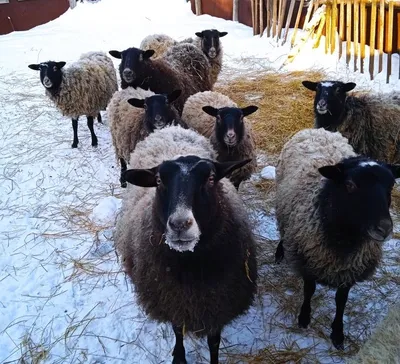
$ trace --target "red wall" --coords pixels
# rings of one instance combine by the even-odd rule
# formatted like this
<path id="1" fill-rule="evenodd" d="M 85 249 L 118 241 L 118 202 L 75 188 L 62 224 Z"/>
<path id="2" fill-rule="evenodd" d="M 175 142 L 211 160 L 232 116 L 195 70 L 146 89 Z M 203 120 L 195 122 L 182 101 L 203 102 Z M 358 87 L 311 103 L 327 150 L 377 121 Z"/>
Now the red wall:
<path id="1" fill-rule="evenodd" d="M 55 19 L 65 12 L 69 7 L 69 0 L 24 0 L 26 1 L 9 0 L 10 2 L 6 4 L 0 4 L 0 34 L 6 34 L 16 30 L 16 31 L 27 30 L 39 25 Z M 11 19 L 11 23 L 8 18 L 9 16 Z"/>

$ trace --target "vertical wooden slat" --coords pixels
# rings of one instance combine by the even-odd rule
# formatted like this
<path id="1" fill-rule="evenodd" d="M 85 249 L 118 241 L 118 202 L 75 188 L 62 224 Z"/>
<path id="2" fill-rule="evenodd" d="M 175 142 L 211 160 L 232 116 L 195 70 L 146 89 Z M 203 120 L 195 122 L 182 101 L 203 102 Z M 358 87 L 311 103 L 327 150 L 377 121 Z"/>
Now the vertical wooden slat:
<path id="1" fill-rule="evenodd" d="M 252 19 L 253 33 L 253 37 L 256 33 L 255 32 L 255 13 L 254 9 L 255 5 L 255 0 L 250 0 L 251 2 L 251 9 Z"/>
<path id="2" fill-rule="evenodd" d="M 388 15 L 388 29 L 387 50 L 387 71 L 386 82 L 389 83 L 390 75 L 391 77 L 392 67 L 392 58 L 391 60 L 392 54 L 393 36 L 394 28 L 393 30 L 394 14 L 394 6 L 393 1 L 389 2 Z"/>
<path id="3" fill-rule="evenodd" d="M 288 0 L 282 0 L 281 4 L 282 8 L 280 12 L 280 14 L 278 26 L 278 40 L 281 36 L 281 32 L 283 27 L 284 20 L 284 16 L 286 11 L 287 3 Z"/>
<path id="4" fill-rule="evenodd" d="M 266 4 L 267 18 L 266 24 L 267 32 L 267 37 L 270 37 L 271 35 L 271 0 L 266 0 Z"/>
<path id="5" fill-rule="evenodd" d="M 360 17 L 361 15 L 360 30 L 360 69 L 361 73 L 364 73 L 364 67 L 365 53 L 366 33 L 367 32 L 366 25 L 366 7 L 365 0 L 361 0 L 360 5 Z"/>
<path id="6" fill-rule="evenodd" d="M 376 30 L 377 13 L 377 9 L 376 2 L 373 0 L 371 6 L 371 18 L 370 39 L 370 48 L 369 67 L 370 77 L 372 81 L 374 74 L 374 66 L 375 60 L 374 56 L 375 52 Z"/>
<path id="7" fill-rule="evenodd" d="M 239 1 L 240 0 L 233 0 L 233 11 L 232 20 L 234 21 L 238 21 L 239 3 L 238 5 Z"/>
<path id="8" fill-rule="evenodd" d="M 345 10 L 345 1 L 343 0 L 341 1 L 340 2 L 340 7 L 339 34 L 340 41 L 339 54 L 339 60 L 342 56 L 342 43 L 344 39 L 344 28 Z"/>
<path id="9" fill-rule="evenodd" d="M 260 2 L 259 8 L 260 22 L 260 36 L 262 36 L 264 31 L 264 0 L 259 0 Z"/>
<path id="10" fill-rule="evenodd" d="M 359 37 L 359 27 L 360 23 L 359 14 L 359 0 L 354 0 L 354 24 L 353 28 L 354 38 L 353 42 L 354 56 L 354 71 L 357 71 L 358 69 L 357 65 L 358 59 Z"/>
<path id="11" fill-rule="evenodd" d="M 380 16 L 379 17 L 379 38 L 378 42 L 379 56 L 379 67 L 378 71 L 379 73 L 382 71 L 383 67 L 383 58 L 384 40 L 384 36 L 385 28 L 384 24 L 385 14 L 385 0 L 380 0 L 379 11 Z"/>
<path id="12" fill-rule="evenodd" d="M 330 45 L 330 52 L 332 55 L 335 50 L 336 40 L 337 20 L 337 0 L 333 0 L 332 5 L 332 10 L 331 14 L 332 14 L 331 26 Z"/>
<path id="13" fill-rule="evenodd" d="M 290 6 L 288 12 L 288 14 L 285 27 L 283 40 L 282 43 L 283 44 L 286 42 L 289 29 L 291 20 L 293 16 L 294 7 L 296 2 L 296 0 L 290 0 Z"/>
<path id="14" fill-rule="evenodd" d="M 303 30 L 305 29 L 307 25 L 310 20 L 311 14 L 313 9 L 314 1 L 315 0 L 311 0 L 308 7 L 306 15 L 303 26 Z"/>
<path id="15" fill-rule="evenodd" d="M 320 41 L 324 27 L 325 27 L 326 17 L 324 13 L 321 18 L 320 22 L 318 26 L 316 34 L 316 38 L 315 42 L 313 46 L 313 48 L 318 48 L 320 43 Z"/>
<path id="16" fill-rule="evenodd" d="M 346 64 L 348 65 L 350 61 L 351 51 L 351 45 L 352 17 L 352 0 L 348 0 L 346 6 Z"/>
<path id="17" fill-rule="evenodd" d="M 295 43 L 297 31 L 301 17 L 302 11 L 304 4 L 304 0 L 300 0 L 300 2 L 297 15 L 294 29 L 292 38 L 291 39 L 291 47 Z"/>
<path id="18" fill-rule="evenodd" d="M 332 6 L 330 2 L 327 2 L 326 5 L 326 25 L 325 44 L 325 52 L 326 54 L 329 52 L 331 36 L 331 24 L 332 20 L 331 16 L 332 12 Z"/>
<path id="19" fill-rule="evenodd" d="M 277 26 L 278 4 L 278 0 L 273 0 L 273 11 L 272 28 L 272 35 L 274 38 L 276 34 Z"/>
<path id="20" fill-rule="evenodd" d="M 195 0 L 195 7 L 196 15 L 202 15 L 202 6 L 201 8 L 202 3 L 201 0 Z"/>

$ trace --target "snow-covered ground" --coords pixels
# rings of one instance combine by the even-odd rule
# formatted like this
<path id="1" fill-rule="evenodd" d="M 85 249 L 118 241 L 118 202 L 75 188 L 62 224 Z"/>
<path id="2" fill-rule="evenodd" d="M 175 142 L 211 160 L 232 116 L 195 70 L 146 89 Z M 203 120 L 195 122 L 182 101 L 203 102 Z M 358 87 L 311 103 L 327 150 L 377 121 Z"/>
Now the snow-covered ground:
<path id="1" fill-rule="evenodd" d="M 149 321 L 136 304 L 132 286 L 125 278 L 113 247 L 112 232 L 121 197 L 118 179 L 118 166 L 115 161 L 105 112 L 105 125 L 95 124 L 100 147 L 93 149 L 90 144 L 90 135 L 83 117 L 79 127 L 79 149 L 71 149 L 72 135 L 71 120 L 62 117 L 46 98 L 37 72 L 28 69 L 27 64 L 48 60 L 73 61 L 85 51 L 123 49 L 138 45 L 145 36 L 152 33 L 166 33 L 177 39 L 182 39 L 204 29 L 215 28 L 229 33 L 223 40 L 226 68 L 240 73 L 251 67 L 279 69 L 287 57 L 288 45 L 278 47 L 276 41 L 252 35 L 252 28 L 206 15 L 198 17 L 193 15 L 188 4 L 181 0 L 153 0 L 139 1 L 125 0 L 103 0 L 95 4 L 83 3 L 54 21 L 27 31 L 0 36 L 0 331 L 0 363 L 16 362 L 21 358 L 30 363 L 161 363 L 170 361 L 174 338 L 170 327 Z M 294 317 L 276 317 L 277 299 L 266 291 L 249 312 L 224 330 L 221 354 L 252 353 L 271 345 L 283 349 L 293 342 L 301 348 L 309 348 L 322 362 L 343 361 L 338 356 L 328 356 L 330 342 L 302 332 L 288 333 L 283 325 L 294 325 Z M 342 62 L 337 63 L 337 58 L 323 56 L 322 52 L 309 47 L 286 69 L 324 68 L 335 78 L 354 80 L 363 87 L 386 91 L 400 88 L 394 76 L 387 86 L 381 74 L 371 83 L 368 76 L 350 72 Z M 275 220 L 260 210 L 255 216 L 258 222 L 257 233 L 267 239 L 277 239 Z M 207 343 L 188 339 L 186 343 L 189 363 L 206 362 L 208 357 Z M 373 307 L 386 311 L 385 299 L 369 301 L 369 307 L 357 307 L 364 316 Z M 386 247 L 387 256 L 399 250 L 399 243 L 393 239 Z M 367 284 L 355 290 L 350 299 L 365 292 L 371 287 Z M 329 318 L 334 302 L 331 292 L 331 304 L 323 310 Z M 394 57 L 393 74 L 398 73 L 398 58 Z M 398 262 L 390 267 L 400 275 Z M 272 173 L 266 173 L 264 178 L 271 178 Z M 329 322 L 324 327 L 329 335 Z"/>

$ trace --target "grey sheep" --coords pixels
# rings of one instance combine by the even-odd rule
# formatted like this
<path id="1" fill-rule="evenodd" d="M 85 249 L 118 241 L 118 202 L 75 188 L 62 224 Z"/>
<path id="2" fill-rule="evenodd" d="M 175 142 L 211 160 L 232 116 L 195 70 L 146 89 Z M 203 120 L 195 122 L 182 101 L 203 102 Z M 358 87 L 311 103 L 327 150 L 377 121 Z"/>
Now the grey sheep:
<path id="1" fill-rule="evenodd" d="M 92 146 L 97 146 L 98 142 L 93 126 L 94 117 L 98 117 L 101 123 L 100 111 L 105 110 L 114 92 L 118 90 L 118 86 L 116 72 L 112 61 L 104 52 L 89 52 L 81 55 L 78 61 L 72 63 L 66 68 L 64 68 L 66 62 L 58 62 L 50 61 L 37 64 L 30 64 L 28 67 L 34 70 L 40 70 L 40 80 L 46 90 L 46 94 L 61 112 L 65 116 L 72 117 L 73 135 L 73 139 L 72 148 L 76 148 L 79 142 L 77 132 L 79 116 L 85 115 L 87 118 L 87 124 L 91 134 L 92 142 Z"/>
<path id="2" fill-rule="evenodd" d="M 294 272 L 304 279 L 304 299 L 298 319 L 299 326 L 306 328 L 310 322 L 311 302 L 317 283 L 336 288 L 336 314 L 332 326 L 331 340 L 336 348 L 342 349 L 344 340 L 343 327 L 343 315 L 350 288 L 356 283 L 370 278 L 382 260 L 382 243 L 392 235 L 393 223 L 389 212 L 390 196 L 395 180 L 400 174 L 399 166 L 380 163 L 363 156 L 357 156 L 347 139 L 338 132 L 329 132 L 322 128 L 303 130 L 294 135 L 284 146 L 279 158 L 276 170 L 276 214 L 281 239 L 276 252 L 276 262 L 281 261 L 286 256 Z"/>
<path id="3" fill-rule="evenodd" d="M 181 90 L 176 90 L 170 94 L 155 94 L 151 91 L 129 87 L 115 93 L 109 104 L 108 111 L 108 117 L 113 144 L 117 159 L 121 166 L 121 174 L 120 179 L 121 187 L 126 187 L 126 182 L 123 178 L 123 173 L 127 168 L 127 161 L 129 161 L 130 154 L 135 148 L 137 143 L 142 140 L 155 130 L 160 129 L 172 125 L 184 125 L 176 109 L 172 104 L 181 94 Z"/>
<path id="4" fill-rule="evenodd" d="M 114 50 L 109 52 L 112 56 L 121 60 L 119 68 L 121 79 L 121 86 L 123 90 L 128 87 L 148 89 L 156 93 L 170 93 L 176 90 L 182 90 L 182 95 L 173 103 L 181 115 L 184 103 L 188 97 L 194 93 L 211 89 L 209 78 L 210 65 L 203 53 L 194 46 L 189 44 L 183 44 L 171 47 L 164 56 L 154 60 L 150 58 L 155 54 L 153 50 L 144 51 L 137 48 L 129 48 L 121 52 Z"/>
<path id="5" fill-rule="evenodd" d="M 207 336 L 212 364 L 217 364 L 221 330 L 238 316 L 245 313 L 252 303 L 256 292 L 257 270 L 255 243 L 243 202 L 233 186 L 224 176 L 249 161 L 221 163 L 214 162 L 215 154 L 208 140 L 194 131 L 172 126 L 154 132 L 137 144 L 130 161 L 132 169 L 125 171 L 125 177 L 129 184 L 124 197 L 121 217 L 117 223 L 115 237 L 116 247 L 122 258 L 125 270 L 134 283 L 138 301 L 150 318 L 158 321 L 171 323 L 176 337 L 176 344 L 173 351 L 173 363 L 186 363 L 183 340 L 184 330 L 199 337 Z"/>
<path id="6" fill-rule="evenodd" d="M 348 95 L 347 93 L 355 88 L 355 83 L 345 83 L 338 81 L 323 81 L 319 82 L 303 81 L 305 87 L 316 92 L 314 102 L 315 128 L 324 128 L 331 131 L 339 131 L 347 138 L 357 153 L 388 163 L 400 163 L 400 98 L 395 94 L 378 94 Z"/>
<path id="7" fill-rule="evenodd" d="M 218 162 L 237 161 L 245 159 L 251 159 L 251 162 L 241 168 L 234 171 L 229 177 L 238 190 L 241 182 L 250 178 L 251 174 L 254 173 L 257 167 L 255 139 L 250 123 L 244 118 L 259 109 L 255 106 L 249 106 L 241 109 L 228 97 L 220 93 L 213 91 L 205 91 L 193 95 L 189 97 L 185 104 L 182 116 L 183 121 L 190 127 L 206 137 L 210 138 L 212 144 L 217 153 Z"/>

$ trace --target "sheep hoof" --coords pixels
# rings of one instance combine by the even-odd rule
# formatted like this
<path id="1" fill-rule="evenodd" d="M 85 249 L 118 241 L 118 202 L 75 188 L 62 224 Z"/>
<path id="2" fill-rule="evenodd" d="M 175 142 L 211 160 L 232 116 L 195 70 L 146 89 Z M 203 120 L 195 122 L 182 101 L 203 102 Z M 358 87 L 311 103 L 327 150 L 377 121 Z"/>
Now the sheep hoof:
<path id="1" fill-rule="evenodd" d="M 121 182 L 121 188 L 127 188 L 127 182 Z"/>
<path id="2" fill-rule="evenodd" d="M 310 317 L 306 317 L 305 315 L 300 314 L 298 318 L 298 326 L 301 328 L 307 328 L 310 322 Z"/>
<path id="3" fill-rule="evenodd" d="M 282 240 L 281 240 L 278 245 L 275 254 L 275 263 L 278 264 L 283 260 L 284 256 L 284 251 L 283 244 Z"/>
<path id="4" fill-rule="evenodd" d="M 183 358 L 174 357 L 172 363 L 173 364 L 187 364 L 187 362 L 185 358 L 181 359 Z"/>
<path id="5" fill-rule="evenodd" d="M 344 349 L 344 337 L 343 333 L 340 333 L 336 334 L 332 332 L 330 336 L 332 343 L 337 350 L 339 350 L 343 351 Z"/>
<path id="6" fill-rule="evenodd" d="M 74 143 L 76 142 L 72 143 L 71 147 L 73 148 L 77 148 L 78 147 L 78 143 Z"/>
<path id="7" fill-rule="evenodd" d="M 97 147 L 98 146 L 98 142 L 96 138 L 95 140 L 92 141 L 92 147 Z"/>

